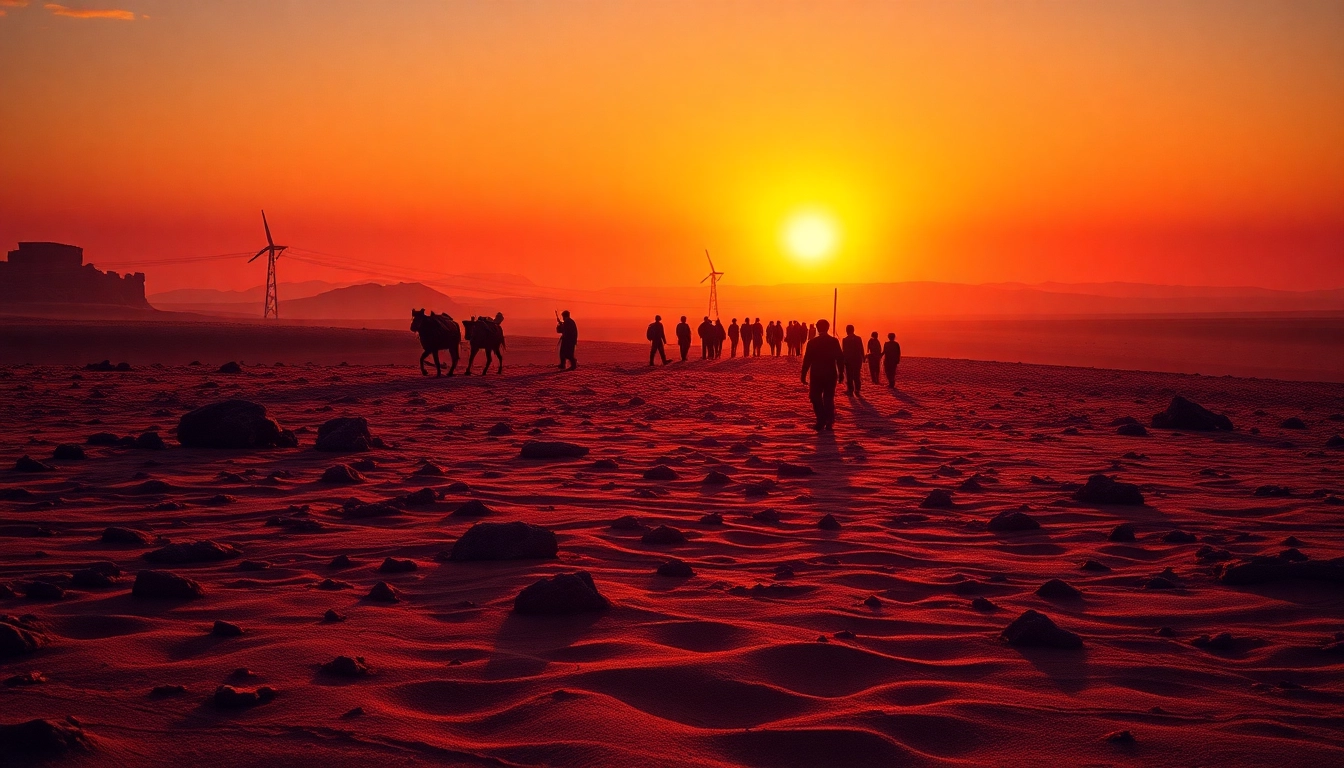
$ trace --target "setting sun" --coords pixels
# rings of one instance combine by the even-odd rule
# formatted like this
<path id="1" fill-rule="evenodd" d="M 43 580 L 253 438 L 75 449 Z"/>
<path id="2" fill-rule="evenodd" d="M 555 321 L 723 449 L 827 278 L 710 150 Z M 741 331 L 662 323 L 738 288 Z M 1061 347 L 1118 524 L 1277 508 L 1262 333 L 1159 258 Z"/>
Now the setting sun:
<path id="1" fill-rule="evenodd" d="M 787 222 L 783 235 L 784 243 L 788 251 L 797 259 L 804 262 L 816 262 L 830 255 L 835 248 L 837 237 L 835 223 L 828 217 L 815 211 L 796 215 Z"/>

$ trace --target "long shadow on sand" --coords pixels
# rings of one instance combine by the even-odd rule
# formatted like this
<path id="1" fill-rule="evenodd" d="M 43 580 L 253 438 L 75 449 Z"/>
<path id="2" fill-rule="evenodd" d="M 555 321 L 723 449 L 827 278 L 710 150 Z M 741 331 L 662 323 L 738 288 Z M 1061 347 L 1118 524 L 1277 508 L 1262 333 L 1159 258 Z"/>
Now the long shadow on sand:
<path id="1" fill-rule="evenodd" d="M 567 647 L 586 635 L 594 625 L 604 617 L 604 613 L 590 612 L 571 616 L 522 616 L 510 612 L 501 625 L 494 639 L 494 652 L 486 663 L 483 674 L 486 680 L 502 680 L 539 675 L 551 662 L 545 657 L 553 650 Z"/>

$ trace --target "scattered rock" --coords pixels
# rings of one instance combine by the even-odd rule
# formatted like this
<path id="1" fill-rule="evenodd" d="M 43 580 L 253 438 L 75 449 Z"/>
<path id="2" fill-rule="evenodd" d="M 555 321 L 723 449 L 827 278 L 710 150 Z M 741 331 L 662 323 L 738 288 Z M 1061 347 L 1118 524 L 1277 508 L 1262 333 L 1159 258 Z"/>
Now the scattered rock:
<path id="1" fill-rule="evenodd" d="M 776 473 L 779 478 L 790 478 L 805 477 L 815 475 L 815 471 L 810 466 L 780 462 L 777 467 Z"/>
<path id="2" fill-rule="evenodd" d="M 437 495 L 433 489 L 429 488 L 423 488 L 419 490 L 399 496 L 390 503 L 395 506 L 406 508 L 414 508 L 428 506 L 434 503 L 437 499 Z"/>
<path id="3" fill-rule="evenodd" d="M 643 479 L 653 481 L 672 481 L 678 479 L 678 473 L 665 464 L 659 464 L 643 473 Z"/>
<path id="4" fill-rule="evenodd" d="M 635 515 L 625 515 L 616 519 L 610 524 L 610 528 L 617 530 L 623 530 L 640 531 L 645 530 L 646 526 Z"/>
<path id="5" fill-rule="evenodd" d="M 85 568 L 74 571 L 71 575 L 70 582 L 71 586 L 88 589 L 109 587 L 115 583 L 116 577 L 121 575 L 121 569 L 112 562 L 96 562 Z"/>
<path id="6" fill-rule="evenodd" d="M 49 643 L 49 638 L 34 616 L 17 617 L 9 615 L 0 615 L 0 659 L 6 659 L 33 652 Z"/>
<path id="7" fill-rule="evenodd" d="M 1307 429 L 1307 425 L 1301 418 L 1295 417 L 1290 417 L 1280 422 L 1280 428 L 1284 429 L 1299 430 L 1303 430 Z"/>
<path id="8" fill-rule="evenodd" d="M 1153 416 L 1151 422 L 1152 427 L 1166 429 L 1178 429 L 1192 431 L 1232 431 L 1234 427 L 1230 419 L 1223 415 L 1217 414 L 1181 396 L 1175 396 L 1166 410 Z"/>
<path id="9" fill-rule="evenodd" d="M 480 501 L 475 499 L 471 499 L 463 503 L 456 508 L 451 516 L 460 517 L 478 517 L 492 515 L 493 511 L 487 505 Z"/>
<path id="10" fill-rule="evenodd" d="M 59 586 L 45 581 L 36 580 L 28 583 L 25 588 L 25 596 L 30 600 L 53 601 L 64 599 L 65 594 L 65 590 Z"/>
<path id="11" fill-rule="evenodd" d="M 1267 497 L 1278 498 L 1289 497 L 1293 494 L 1291 489 L 1283 486 L 1275 485 L 1271 485 L 1260 486 L 1256 488 L 1253 495 L 1257 497 Z"/>
<path id="12" fill-rule="evenodd" d="M 156 698 L 163 698 L 183 695 L 188 691 L 185 686 L 178 684 L 165 684 L 156 686 L 150 691 L 150 696 Z"/>
<path id="13" fill-rule="evenodd" d="M 709 512 L 699 518 L 699 523 L 707 525 L 723 525 L 723 517 L 721 513 L 715 512 Z"/>
<path id="14" fill-rule="evenodd" d="M 930 509 L 946 509 L 954 507 L 952 492 L 944 489 L 936 489 L 929 492 L 925 499 L 921 502 L 920 507 Z"/>
<path id="15" fill-rule="evenodd" d="M 348 464 L 339 464 L 328 468 L 323 474 L 321 478 L 321 482 L 336 484 L 356 484 L 365 482 L 365 477 Z"/>
<path id="16" fill-rule="evenodd" d="M 1105 741 L 1116 744 L 1132 744 L 1136 741 L 1130 730 L 1119 730 L 1108 733 L 1104 737 Z"/>
<path id="17" fill-rule="evenodd" d="M 1091 504 L 1127 505 L 1144 505 L 1144 498 L 1137 485 L 1117 481 L 1103 474 L 1093 474 L 1083 487 L 1074 492 L 1073 498 L 1078 501 Z"/>
<path id="18" fill-rule="evenodd" d="M 987 525 L 988 530 L 995 532 L 1007 532 L 1037 530 L 1041 527 L 1038 521 L 1030 515 L 1020 511 L 1004 510 L 990 520 Z"/>
<path id="19" fill-rule="evenodd" d="M 974 610 L 982 612 L 992 612 L 998 610 L 998 606 L 991 601 L 983 597 L 974 597 L 970 603 L 970 607 Z"/>
<path id="20" fill-rule="evenodd" d="M 325 422 L 319 427 L 315 450 L 327 452 L 358 452 L 367 451 L 374 447 L 381 447 L 381 441 L 371 435 L 366 418 L 361 417 L 337 417 Z"/>
<path id="21" fill-rule="evenodd" d="M 233 375 L 234 374 L 241 374 L 243 370 L 240 364 L 234 361 L 229 361 L 220 366 L 217 370 L 217 373 Z"/>
<path id="22" fill-rule="evenodd" d="M 589 453 L 589 448 L 575 444 L 558 441 L 526 441 L 522 447 L 520 453 L 520 458 L 535 460 L 581 458 Z"/>
<path id="23" fill-rule="evenodd" d="M 822 530 L 833 531 L 837 531 L 841 529 L 841 523 L 835 518 L 833 514 L 828 513 L 821 518 L 817 523 L 817 527 Z"/>
<path id="24" fill-rule="evenodd" d="M 558 547 L 555 535 L 547 529 L 523 522 L 493 523 L 484 522 L 473 525 L 454 543 L 449 559 L 456 562 L 473 561 L 530 559 L 550 559 L 557 557 Z"/>
<path id="25" fill-rule="evenodd" d="M 778 524 L 781 519 L 779 512 L 772 508 L 766 508 L 750 514 L 754 521 L 769 524 Z"/>
<path id="26" fill-rule="evenodd" d="M 213 625 L 211 633 L 213 635 L 223 637 L 237 637 L 243 634 L 242 628 L 233 623 L 221 620 L 216 620 Z"/>
<path id="27" fill-rule="evenodd" d="M 619 469 L 619 465 L 615 460 L 609 459 L 598 459 L 591 464 L 589 468 L 593 470 L 605 471 L 610 470 L 615 470 Z"/>
<path id="28" fill-rule="evenodd" d="M 1083 640 L 1076 634 L 1059 627 L 1047 616 L 1033 610 L 1027 610 L 1002 631 L 1000 637 L 1010 645 L 1021 647 L 1044 647 L 1062 649 L 1080 649 L 1083 645 Z"/>
<path id="29" fill-rule="evenodd" d="M 25 454 L 18 459 L 13 467 L 14 471 L 31 473 L 36 472 L 45 472 L 54 471 L 54 467 L 33 459 Z"/>
<path id="30" fill-rule="evenodd" d="M 64 443 L 56 446 L 51 457 L 54 460 L 82 460 L 86 458 L 86 454 L 82 447 L 76 444 L 68 443 Z"/>
<path id="31" fill-rule="evenodd" d="M 15 756 L 30 756 L 42 758 L 52 758 L 76 752 L 89 752 L 92 747 L 82 728 L 73 717 L 62 720 L 34 719 L 26 722 L 10 724 L 0 724 L 0 754 Z"/>
<path id="32" fill-rule="evenodd" d="M 1292 579 L 1344 584 L 1344 557 L 1317 561 L 1296 561 L 1276 556 L 1258 556 L 1216 566 L 1215 573 L 1221 583 L 1236 586 L 1246 586 Z"/>
<path id="33" fill-rule="evenodd" d="M 505 422 L 498 422 L 486 431 L 487 436 L 506 436 L 514 434 L 514 430 L 512 426 Z"/>
<path id="34" fill-rule="evenodd" d="M 136 449 L 149 450 L 166 450 L 167 446 L 159 434 L 155 431 L 145 431 L 135 438 L 131 446 Z"/>
<path id="35" fill-rule="evenodd" d="M 1092 572 L 1112 572 L 1111 568 L 1095 560 L 1088 560 L 1080 566 L 1081 570 Z"/>
<path id="36" fill-rule="evenodd" d="M 663 563 L 657 568 L 657 574 L 661 576 L 670 577 L 688 578 L 694 576 L 694 571 L 690 565 L 679 559 L 674 558 Z"/>
<path id="37" fill-rule="evenodd" d="M 120 439 L 117 435 L 107 432 L 100 432 L 89 436 L 86 440 L 86 445 L 101 446 L 114 446 L 118 444 Z"/>
<path id="38" fill-rule="evenodd" d="M 322 620 L 323 623 L 337 623 L 345 621 L 347 617 L 343 614 L 338 613 L 333 609 L 328 609 L 324 614 Z"/>
<path id="39" fill-rule="evenodd" d="M 220 685 L 216 689 L 212 699 L 215 706 L 222 709 L 242 709 L 268 703 L 275 698 L 276 692 L 272 688 L 265 686 L 260 687 L 254 690 L 238 689 L 228 685 Z"/>
<path id="40" fill-rule="evenodd" d="M 1150 434 L 1142 424 L 1136 423 L 1121 424 L 1116 430 L 1116 433 L 1123 436 L 1140 437 L 1146 437 Z"/>
<path id="41" fill-rule="evenodd" d="M 414 560 L 408 559 L 398 559 L 391 557 L 387 557 L 379 567 L 377 572 L 384 573 L 404 573 L 414 571 L 418 569 L 418 565 Z"/>
<path id="42" fill-rule="evenodd" d="M 1169 532 L 1162 537 L 1163 542 L 1174 544 L 1187 544 L 1194 543 L 1198 540 L 1194 535 L 1182 530 L 1177 529 Z"/>
<path id="43" fill-rule="evenodd" d="M 204 592 L 196 581 L 166 571 L 152 570 L 143 570 L 138 572 L 131 594 L 135 597 L 165 599 L 189 599 L 203 596 Z"/>
<path id="44" fill-rule="evenodd" d="M 281 428 L 279 424 L 268 416 L 264 406 L 245 400 L 236 399 L 209 404 L 191 411 L 180 418 L 176 432 L 179 443 L 185 447 L 216 449 L 247 449 L 297 447 L 298 441 L 293 432 Z"/>
<path id="45" fill-rule="evenodd" d="M 402 598 L 400 592 L 390 585 L 383 581 L 379 581 L 370 591 L 367 596 L 367 599 L 377 602 L 394 603 L 400 602 Z"/>
<path id="46" fill-rule="evenodd" d="M 1193 646 L 1212 652 L 1225 653 L 1235 651 L 1240 642 L 1229 632 L 1222 632 L 1215 635 L 1204 634 L 1190 641 Z"/>
<path id="47" fill-rule="evenodd" d="M 678 529 L 666 525 L 662 525 L 644 534 L 641 539 L 642 543 L 654 545 L 677 545 L 685 543 L 686 539 L 684 534 Z"/>
<path id="48" fill-rule="evenodd" d="M 340 518 L 349 520 L 377 518 L 401 515 L 403 511 L 398 507 L 382 502 L 365 503 L 353 500 L 344 504 L 339 512 Z"/>
<path id="49" fill-rule="evenodd" d="M 1339 434 L 1336 434 L 1326 440 L 1325 446 L 1328 448 L 1344 448 L 1344 437 Z"/>
<path id="50" fill-rule="evenodd" d="M 153 537 L 149 534 L 128 528 L 112 526 L 105 529 L 100 538 L 103 543 L 138 545 L 148 545 L 153 543 Z"/>
<path id="51" fill-rule="evenodd" d="M 1132 523 L 1122 523 L 1115 526 L 1108 535 L 1108 540 L 1112 542 L 1123 543 L 1130 543 L 1136 541 L 1135 529 Z"/>
<path id="52" fill-rule="evenodd" d="M 2 684 L 6 687 L 24 687 L 36 685 L 47 682 L 47 678 L 39 671 L 31 671 L 14 675 L 5 679 Z"/>
<path id="53" fill-rule="evenodd" d="M 1035 591 L 1037 595 L 1044 598 L 1054 600 L 1076 600 L 1082 598 L 1082 594 L 1078 589 L 1059 579 L 1050 579 Z"/>
<path id="54" fill-rule="evenodd" d="M 732 482 L 730 477 L 722 472 L 716 471 L 710 471 L 703 480 L 701 484 L 710 486 L 725 485 Z"/>
<path id="55" fill-rule="evenodd" d="M 222 561 L 240 556 L 240 551 L 234 546 L 209 540 L 202 540 L 183 544 L 170 544 L 158 549 L 147 552 L 142 555 L 143 559 L 160 564 L 180 564 Z"/>
<path id="56" fill-rule="evenodd" d="M 514 611 L 520 614 L 545 615 L 557 615 L 604 610 L 610 607 L 610 602 L 598 592 L 590 575 L 585 570 L 571 573 L 563 573 L 534 582 L 519 593 L 515 600 Z"/>
<path id="57" fill-rule="evenodd" d="M 363 657 L 352 657 L 341 655 L 321 665 L 321 671 L 326 674 L 341 677 L 354 678 L 369 675 L 369 669 Z"/>

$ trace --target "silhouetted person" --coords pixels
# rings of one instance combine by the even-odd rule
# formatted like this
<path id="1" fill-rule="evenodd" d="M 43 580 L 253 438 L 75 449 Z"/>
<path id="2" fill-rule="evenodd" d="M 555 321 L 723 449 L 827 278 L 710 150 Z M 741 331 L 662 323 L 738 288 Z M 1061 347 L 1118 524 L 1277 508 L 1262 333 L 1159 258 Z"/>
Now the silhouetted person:
<path id="1" fill-rule="evenodd" d="M 715 319 L 713 329 L 713 341 L 712 356 L 715 360 L 721 358 L 722 349 L 723 343 L 726 337 L 726 331 L 720 319 Z"/>
<path id="2" fill-rule="evenodd" d="M 901 354 L 901 348 L 897 341 L 894 333 L 888 333 L 888 339 L 883 348 L 883 362 L 885 374 L 890 388 L 894 388 L 894 383 Z"/>
<path id="3" fill-rule="evenodd" d="M 675 330 L 680 352 L 680 358 L 682 362 L 686 362 L 691 344 L 691 329 L 687 321 L 686 316 L 681 316 L 681 319 Z"/>
<path id="4" fill-rule="evenodd" d="M 697 326 L 696 333 L 701 342 L 702 348 L 702 359 L 706 359 L 710 357 L 713 335 L 713 326 L 707 315 L 702 319 L 702 323 Z"/>
<path id="5" fill-rule="evenodd" d="M 662 364 L 666 365 L 668 359 L 664 350 L 664 346 L 666 342 L 665 331 L 661 321 L 661 316 L 656 314 L 654 322 L 649 325 L 646 333 L 646 337 L 651 343 L 651 348 L 649 358 L 649 366 L 654 365 L 654 357 L 659 356 L 662 360 Z"/>
<path id="6" fill-rule="evenodd" d="M 863 339 L 855 334 L 853 325 L 846 325 L 846 333 L 842 345 L 846 370 L 847 395 L 860 395 L 861 371 L 865 354 Z"/>
<path id="7" fill-rule="evenodd" d="M 577 327 L 568 310 L 561 312 L 562 318 L 556 329 L 560 336 L 559 355 L 560 359 L 559 368 L 563 371 L 566 367 L 566 362 L 570 363 L 570 371 L 577 367 L 577 363 L 575 354 L 578 335 Z"/>
<path id="8" fill-rule="evenodd" d="M 808 342 L 802 363 L 801 380 L 809 385 L 809 398 L 813 406 L 816 419 L 815 429 L 819 431 L 833 428 L 835 417 L 834 395 L 837 382 L 844 380 L 844 358 L 840 343 L 828 334 L 829 322 L 823 319 L 815 323 L 820 335 Z M 808 378 L 809 370 L 812 374 L 810 384 Z"/>
<path id="9" fill-rule="evenodd" d="M 731 323 L 727 329 L 727 335 L 730 342 L 730 357 L 735 358 L 739 341 L 740 331 L 736 318 L 733 318 Z"/>
<path id="10" fill-rule="evenodd" d="M 758 316 L 753 323 L 753 356 L 760 356 L 760 352 L 764 341 L 764 326 L 760 323 L 760 319 Z"/>
<path id="11" fill-rule="evenodd" d="M 871 335 L 867 343 L 867 357 L 869 365 L 871 380 L 874 385 L 880 384 L 880 362 L 882 354 L 882 347 L 877 333 L 875 330 Z"/>
<path id="12" fill-rule="evenodd" d="M 810 342 L 817 337 L 817 330 L 815 324 L 810 324 L 808 327 L 807 337 L 807 341 Z"/>

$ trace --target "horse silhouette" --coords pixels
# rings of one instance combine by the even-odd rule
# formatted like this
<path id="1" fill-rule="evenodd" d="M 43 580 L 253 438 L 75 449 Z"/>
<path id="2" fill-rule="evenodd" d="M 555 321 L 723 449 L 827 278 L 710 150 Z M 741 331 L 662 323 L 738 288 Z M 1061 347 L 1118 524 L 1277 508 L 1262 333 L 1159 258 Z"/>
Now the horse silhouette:
<path id="1" fill-rule="evenodd" d="M 428 356 L 433 356 L 437 376 L 442 376 L 442 365 L 439 358 L 439 350 L 449 350 L 452 362 L 448 375 L 453 376 L 460 357 L 459 349 L 462 338 L 462 334 L 457 322 L 447 314 L 425 313 L 424 308 L 412 311 L 413 320 L 409 330 L 418 334 L 423 351 L 419 361 L 422 375 L 429 375 L 424 365 Z"/>
<path id="2" fill-rule="evenodd" d="M 502 328 L 503 314 L 498 312 L 493 319 L 481 317 L 463 321 L 466 337 L 471 347 L 465 374 L 470 375 L 477 351 L 483 349 L 485 353 L 485 362 L 481 374 L 486 375 L 493 355 L 499 358 L 497 373 L 502 373 L 503 349 L 506 344 Z"/>

